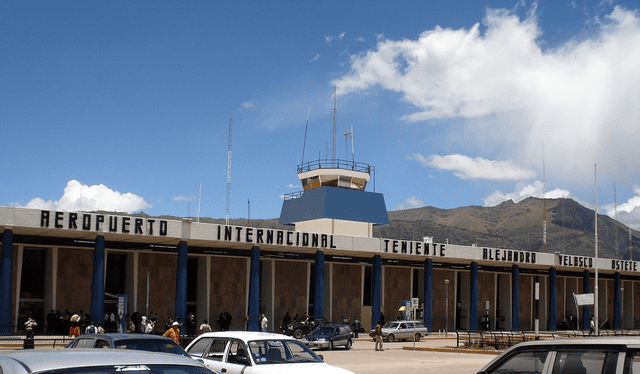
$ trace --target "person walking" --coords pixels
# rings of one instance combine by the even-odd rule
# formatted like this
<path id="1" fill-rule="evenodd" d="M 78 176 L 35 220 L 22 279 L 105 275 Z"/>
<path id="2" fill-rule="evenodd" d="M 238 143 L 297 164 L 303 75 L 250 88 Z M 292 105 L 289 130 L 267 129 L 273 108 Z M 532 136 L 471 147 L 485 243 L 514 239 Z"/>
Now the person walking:
<path id="1" fill-rule="evenodd" d="M 383 343 L 381 325 L 381 321 L 378 321 L 374 331 L 375 345 L 375 351 L 383 351 Z"/>
<path id="2" fill-rule="evenodd" d="M 34 338 L 35 328 L 37 325 L 36 321 L 29 317 L 27 321 L 23 324 L 25 325 L 26 339 L 31 340 L 35 339 Z"/>
<path id="3" fill-rule="evenodd" d="M 267 332 L 268 322 L 268 320 L 265 314 L 263 312 L 260 319 L 261 329 L 262 332 Z"/>
<path id="4" fill-rule="evenodd" d="M 355 319 L 353 324 L 353 328 L 354 338 L 357 339 L 359 338 L 359 331 L 361 327 L 361 324 L 359 319 Z"/>
<path id="5" fill-rule="evenodd" d="M 163 335 L 163 336 L 171 338 L 175 343 L 179 344 L 180 335 L 180 331 L 179 326 L 180 326 L 179 322 L 176 321 L 172 323 L 172 328 L 168 329 Z"/>
<path id="6" fill-rule="evenodd" d="M 591 336 L 591 335 L 595 335 L 595 323 L 594 316 L 591 316 L 590 323 L 590 330 L 588 335 Z"/>

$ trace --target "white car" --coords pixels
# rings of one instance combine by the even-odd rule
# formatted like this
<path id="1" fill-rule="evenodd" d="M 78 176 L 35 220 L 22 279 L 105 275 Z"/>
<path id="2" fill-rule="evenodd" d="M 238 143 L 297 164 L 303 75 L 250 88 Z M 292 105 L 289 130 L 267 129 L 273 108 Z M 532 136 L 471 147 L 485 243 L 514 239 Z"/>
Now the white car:
<path id="1" fill-rule="evenodd" d="M 19 351 L 0 353 L 0 373 L 23 374 L 117 374 L 124 372 L 132 373 L 179 374 L 216 374 L 201 364 L 188 357 L 180 355 L 122 349 L 93 349 L 33 350 L 32 349 Z"/>
<path id="2" fill-rule="evenodd" d="M 313 352 L 301 342 L 292 337 L 280 334 L 239 331 L 230 331 L 226 332 L 214 332 L 201 334 L 193 342 L 187 346 L 186 351 L 195 359 L 202 360 L 207 367 L 218 372 L 228 374 L 258 374 L 265 373 L 284 374 L 289 373 L 322 374 L 354 374 L 347 370 L 326 364 Z"/>

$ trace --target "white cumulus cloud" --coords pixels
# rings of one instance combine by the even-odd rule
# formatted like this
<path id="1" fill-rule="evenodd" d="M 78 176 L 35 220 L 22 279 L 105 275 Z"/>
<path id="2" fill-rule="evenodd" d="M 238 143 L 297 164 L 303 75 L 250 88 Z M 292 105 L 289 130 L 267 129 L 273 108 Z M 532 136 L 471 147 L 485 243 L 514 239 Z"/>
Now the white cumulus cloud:
<path id="1" fill-rule="evenodd" d="M 520 185 L 516 191 L 512 192 L 504 193 L 501 191 L 496 191 L 489 196 L 483 199 L 485 206 L 489 207 L 497 205 L 508 200 L 512 200 L 517 203 L 529 197 L 533 197 L 542 198 L 543 196 L 549 199 L 566 198 L 573 198 L 568 190 L 560 189 L 555 189 L 551 191 L 544 192 L 544 185 L 542 181 L 538 181 L 527 185 Z"/>
<path id="2" fill-rule="evenodd" d="M 50 200 L 46 201 L 38 197 L 29 201 L 24 207 L 35 209 L 43 209 L 65 211 L 94 211 L 101 210 L 119 212 L 126 212 L 130 213 L 151 208 L 153 205 L 145 201 L 144 198 L 132 193 L 121 193 L 113 190 L 102 184 L 89 186 L 81 183 L 76 180 L 70 180 L 64 189 L 63 195 L 59 200 L 55 201 Z M 14 203 L 10 206 L 22 207 L 19 203 Z"/>
<path id="3" fill-rule="evenodd" d="M 450 134 L 464 134 L 465 147 L 477 154 L 484 149 L 496 150 L 523 165 L 540 164 L 542 144 L 547 149 L 548 171 L 573 182 L 584 182 L 591 177 L 590 169 L 595 162 L 619 181 L 631 181 L 640 171 L 640 163 L 637 158 L 637 136 L 640 117 L 640 20 L 638 12 L 617 6 L 608 15 L 597 19 L 595 32 L 578 40 L 572 40 L 552 49 L 544 49 L 544 34 L 538 25 L 538 17 L 533 10 L 524 18 L 504 9 L 488 9 L 483 22 L 485 32 L 478 23 L 469 29 L 451 29 L 439 27 L 424 32 L 416 39 L 391 40 L 381 37 L 374 48 L 350 57 L 350 70 L 334 82 L 341 94 L 360 92 L 376 87 L 400 93 L 405 101 L 413 105 L 415 112 L 405 114 L 405 119 L 412 122 L 448 119 L 462 119 L 451 124 Z"/>
<path id="4" fill-rule="evenodd" d="M 402 210 L 416 208 L 422 207 L 424 206 L 424 202 L 418 197 L 414 196 L 410 196 L 402 202 L 396 205 L 395 204 L 394 210 Z"/>
<path id="5" fill-rule="evenodd" d="M 618 221 L 630 226 L 637 230 L 640 228 L 640 186 L 634 184 L 634 195 L 625 202 L 617 205 Z M 616 208 L 615 204 L 607 204 L 601 207 L 605 214 L 612 218 L 615 218 Z"/>
<path id="6" fill-rule="evenodd" d="M 462 179 L 484 179 L 500 181 L 514 181 L 527 179 L 535 177 L 535 172 L 518 166 L 511 161 L 502 161 L 490 160 L 480 157 L 472 158 L 464 155 L 456 154 L 443 156 L 437 155 L 432 155 L 428 158 L 419 153 L 416 153 L 408 157 L 411 160 L 419 161 L 423 166 L 435 168 L 441 170 L 451 171 L 458 177 Z"/>

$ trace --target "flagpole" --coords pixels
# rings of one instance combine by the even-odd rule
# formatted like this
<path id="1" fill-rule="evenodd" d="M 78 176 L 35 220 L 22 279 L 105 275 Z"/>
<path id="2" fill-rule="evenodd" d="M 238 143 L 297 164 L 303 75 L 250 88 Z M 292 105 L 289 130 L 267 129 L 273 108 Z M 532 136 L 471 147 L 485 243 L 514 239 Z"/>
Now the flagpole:
<path id="1" fill-rule="evenodd" d="M 595 303 L 594 307 L 595 315 L 595 333 L 597 337 L 599 334 L 599 321 L 598 306 L 599 302 L 598 291 L 598 216 L 597 193 L 597 164 L 594 164 L 594 175 L 595 197 L 595 235 L 595 293 Z"/>

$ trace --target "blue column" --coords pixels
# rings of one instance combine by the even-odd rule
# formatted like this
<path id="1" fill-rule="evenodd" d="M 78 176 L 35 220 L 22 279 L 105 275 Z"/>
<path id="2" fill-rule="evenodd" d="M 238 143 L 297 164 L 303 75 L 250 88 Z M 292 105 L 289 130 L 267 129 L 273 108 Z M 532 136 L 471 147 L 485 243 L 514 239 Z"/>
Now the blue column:
<path id="1" fill-rule="evenodd" d="M 13 245 L 13 237 L 12 230 L 4 230 L 2 238 L 2 252 L 0 260 L 0 335 L 6 336 L 11 335 L 13 322 L 12 319 L 12 294 L 13 284 L 12 267 Z"/>
<path id="2" fill-rule="evenodd" d="M 314 315 L 324 317 L 324 255 L 323 251 L 317 251 L 315 255 L 315 272 L 314 287 L 315 291 L 314 306 Z"/>
<path id="3" fill-rule="evenodd" d="M 557 292 L 556 269 L 552 267 L 549 272 L 549 331 L 557 331 L 557 297 L 556 299 Z"/>
<path id="4" fill-rule="evenodd" d="M 478 266 L 477 262 L 472 262 L 470 268 L 470 324 L 469 329 L 473 331 L 478 330 Z"/>
<path id="5" fill-rule="evenodd" d="M 372 330 L 380 319 L 381 305 L 381 288 L 382 278 L 381 255 L 375 255 L 373 259 L 372 280 L 372 321 L 371 319 L 372 326 Z"/>
<path id="6" fill-rule="evenodd" d="M 511 292 L 512 296 L 512 324 L 511 331 L 520 331 L 519 306 L 519 266 L 513 264 L 512 271 L 512 288 Z"/>
<path id="7" fill-rule="evenodd" d="M 424 323 L 428 330 L 432 332 L 432 306 L 433 302 L 432 298 L 433 283 L 433 279 L 432 260 L 427 258 L 424 262 Z"/>
<path id="8" fill-rule="evenodd" d="M 98 236 L 95 241 L 94 254 L 94 258 L 92 291 L 91 312 L 91 316 L 92 322 L 104 324 L 104 307 L 105 299 L 104 295 L 105 291 L 104 279 L 105 271 L 105 241 L 103 236 Z"/>
<path id="9" fill-rule="evenodd" d="M 260 247 L 254 246 L 251 250 L 250 267 L 249 294 L 248 313 L 249 317 L 248 326 L 248 331 L 260 331 L 259 315 L 260 301 Z"/>
<path id="10" fill-rule="evenodd" d="M 622 329 L 622 309 L 621 286 L 621 274 L 617 271 L 614 276 L 614 329 L 618 330 Z"/>
<path id="11" fill-rule="evenodd" d="M 175 317 L 180 319 L 180 321 L 186 324 L 187 310 L 187 258 L 188 248 L 186 242 L 181 241 L 178 245 L 176 284 L 175 303 Z"/>
<path id="12" fill-rule="evenodd" d="M 587 330 L 590 328 L 591 310 L 590 306 L 584 306 L 583 309 L 583 319 L 582 317 L 583 329 Z M 590 293 L 590 274 L 588 270 L 584 270 L 583 277 L 583 293 L 585 294 Z"/>

